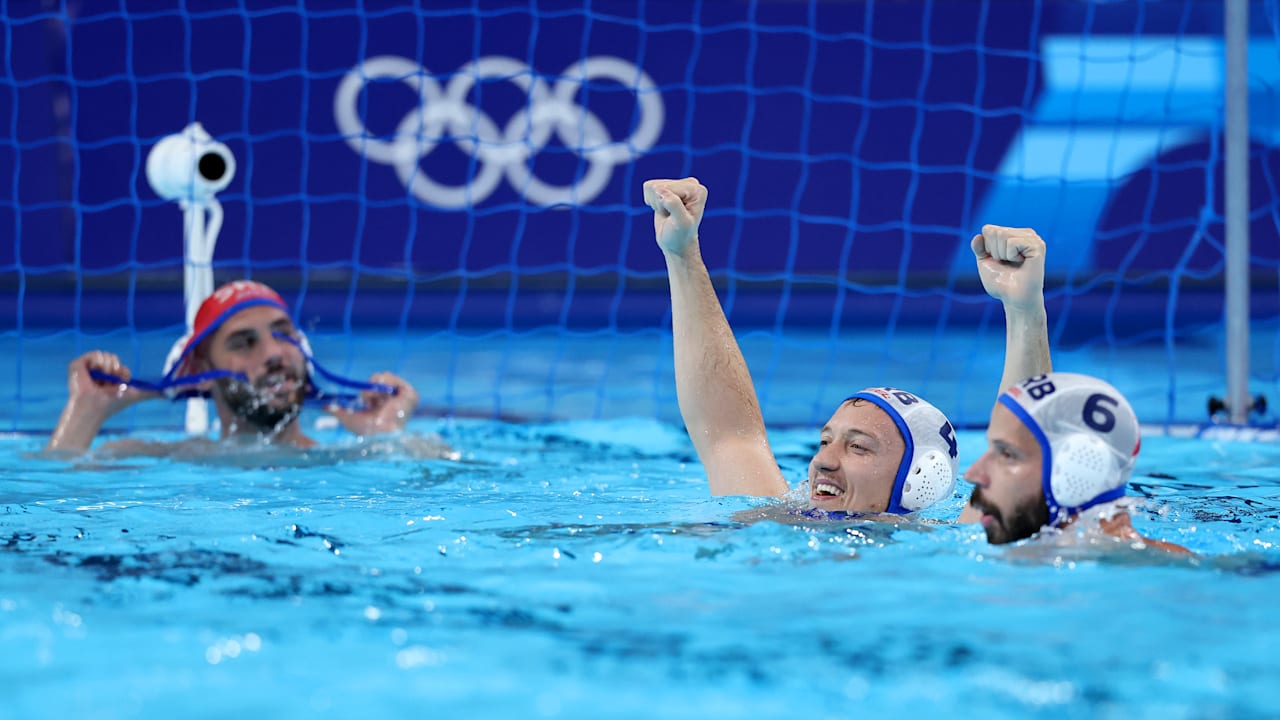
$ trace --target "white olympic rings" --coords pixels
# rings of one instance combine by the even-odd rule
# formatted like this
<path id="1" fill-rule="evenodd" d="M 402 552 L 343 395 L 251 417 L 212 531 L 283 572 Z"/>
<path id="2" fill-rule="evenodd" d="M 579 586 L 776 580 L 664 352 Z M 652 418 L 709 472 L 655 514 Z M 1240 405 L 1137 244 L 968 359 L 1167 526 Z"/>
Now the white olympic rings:
<path id="1" fill-rule="evenodd" d="M 665 105 L 652 79 L 632 63 L 611 56 L 590 56 L 568 67 L 552 87 L 525 64 L 509 57 L 487 56 L 471 61 L 458 70 L 444 87 L 422 67 L 407 57 L 381 56 L 368 59 L 347 73 L 334 94 L 335 123 L 349 146 L 372 161 L 393 166 L 402 183 L 424 204 L 447 208 L 464 208 L 484 202 L 504 177 L 529 201 L 542 206 L 589 203 L 606 188 L 615 165 L 628 162 L 653 147 L 662 131 Z M 404 116 L 390 141 L 369 134 L 359 112 L 359 97 L 367 82 L 377 79 L 400 80 L 417 93 L 419 105 Z M 584 82 L 601 77 L 631 88 L 637 100 L 639 121 L 633 133 L 623 141 L 614 141 L 603 121 L 594 113 L 574 101 Z M 554 131 L 565 147 L 588 161 L 586 172 L 573 184 L 566 186 L 547 184 L 534 176 L 527 160 L 546 146 Z M 467 102 L 467 96 L 479 79 L 506 79 L 521 88 L 529 100 L 501 129 L 487 113 Z M 476 160 L 478 170 L 469 183 L 459 186 L 438 183 L 419 168 L 419 161 L 447 137 Z"/>

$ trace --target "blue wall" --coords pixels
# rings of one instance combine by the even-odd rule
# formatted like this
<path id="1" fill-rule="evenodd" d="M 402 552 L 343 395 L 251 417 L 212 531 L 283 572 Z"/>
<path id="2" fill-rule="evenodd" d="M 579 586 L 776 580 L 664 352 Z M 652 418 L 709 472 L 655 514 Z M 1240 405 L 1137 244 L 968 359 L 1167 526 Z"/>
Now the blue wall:
<path id="1" fill-rule="evenodd" d="M 181 213 L 150 190 L 142 168 L 154 142 L 196 120 L 235 152 L 239 172 L 221 198 L 227 214 L 215 256 L 221 279 L 249 272 L 296 278 L 299 287 L 360 276 L 368 286 L 414 278 L 427 289 L 562 283 L 645 286 L 663 273 L 638 190 L 644 178 L 695 174 L 712 189 L 703 245 L 709 266 L 736 276 L 815 280 L 854 275 L 945 289 L 971 281 L 966 239 L 984 222 L 1035 226 L 1050 240 L 1054 281 L 1082 287 L 1117 276 L 1137 285 L 1166 282 L 1172 268 L 1213 286 L 1221 269 L 1221 2 L 774 2 L 597 0 L 591 3 L 537 2 L 538 14 L 505 3 L 432 2 L 417 11 L 400 2 L 365 2 L 361 16 L 320 2 L 304 15 L 291 5 L 202 1 L 187 14 L 155 10 L 157 4 L 68 2 L 64 13 L 44 14 L 38 3 L 6 5 L 0 124 L 0 281 L 14 288 L 99 279 L 114 288 L 170 279 L 181 264 Z M 1257 4 L 1252 52 L 1254 269 L 1274 276 L 1277 257 L 1278 108 L 1274 7 Z M 412 86 L 397 79 L 353 80 L 350 109 L 383 154 L 365 158 L 335 118 L 338 90 L 360 62 L 385 55 L 422 70 L 445 92 L 461 68 L 480 56 L 511 77 L 486 79 L 456 99 L 420 104 Z M 564 103 L 531 99 L 531 77 L 551 88 L 583 57 L 597 74 L 581 87 L 563 83 Z M 456 136 L 487 132 L 521 139 L 477 159 Z M 567 190 L 549 206 L 527 178 Z M 435 147 L 418 159 L 413 133 L 424 127 Z M 539 122 L 565 112 L 564 138 Z M 534 111 L 534 149 L 518 114 Z M 388 160 L 401 152 L 401 174 Z"/>

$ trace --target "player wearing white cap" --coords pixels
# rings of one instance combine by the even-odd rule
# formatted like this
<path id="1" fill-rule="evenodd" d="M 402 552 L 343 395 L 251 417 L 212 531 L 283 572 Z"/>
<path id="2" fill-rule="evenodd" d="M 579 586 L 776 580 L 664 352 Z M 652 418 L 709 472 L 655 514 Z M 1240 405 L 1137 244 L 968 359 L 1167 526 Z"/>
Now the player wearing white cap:
<path id="1" fill-rule="evenodd" d="M 722 310 L 700 253 L 698 229 L 704 213 L 708 190 L 693 177 L 680 180 L 650 180 L 644 184 L 644 202 L 653 208 L 657 243 L 664 253 L 671 290 L 677 394 L 683 420 L 707 474 L 713 495 L 783 496 L 789 489 L 769 445 L 761 412 L 747 366 Z M 906 513 L 923 509 L 953 493 L 959 459 L 953 427 L 943 413 L 913 393 L 898 388 L 869 388 L 843 400 L 821 431 L 819 447 L 809 465 L 809 500 L 815 510 L 831 513 Z M 1050 369 L 1043 297 L 1043 241 L 1031 230 L 987 226 L 971 241 L 985 288 L 1004 303 L 1007 323 L 1006 376 L 1023 377 Z"/>
<path id="2" fill-rule="evenodd" d="M 1127 399 L 1110 384 L 1091 376 L 1059 372 L 1035 376 L 1007 387 L 994 406 L 988 430 L 989 450 L 967 470 L 965 478 L 975 486 L 968 506 L 959 518 L 961 522 L 981 522 L 990 543 L 1003 544 L 1031 537 L 1046 527 L 1061 528 L 1070 527 L 1083 512 L 1099 506 L 1110 512 L 1098 513 L 1100 530 L 1113 537 L 1185 554 L 1186 549 L 1170 543 L 1141 537 L 1133 528 L 1127 512 L 1115 502 L 1123 497 L 1141 445 L 1139 423 Z"/>

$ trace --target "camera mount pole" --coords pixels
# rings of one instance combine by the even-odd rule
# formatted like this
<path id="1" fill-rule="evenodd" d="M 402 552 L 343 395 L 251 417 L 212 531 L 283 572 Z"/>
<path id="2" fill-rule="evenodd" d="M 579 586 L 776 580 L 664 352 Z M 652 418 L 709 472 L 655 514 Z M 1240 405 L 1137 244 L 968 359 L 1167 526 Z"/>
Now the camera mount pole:
<path id="1" fill-rule="evenodd" d="M 184 215 L 184 302 L 187 333 L 193 332 L 196 312 L 203 301 L 213 293 L 214 283 L 212 264 L 213 254 L 223 215 L 220 203 L 212 196 L 201 200 L 185 199 L 178 201 Z M 186 405 L 185 428 L 189 434 L 203 434 L 209 429 L 208 406 L 205 398 L 189 398 Z"/>
<path id="2" fill-rule="evenodd" d="M 184 215 L 184 300 L 187 337 L 193 332 L 195 316 L 200 305 L 214 290 L 212 262 L 214 250 L 223 219 L 223 210 L 215 195 L 229 184 L 235 172 L 235 158 L 224 144 L 215 142 L 199 122 L 187 126 L 181 133 L 165 137 L 154 146 L 148 157 L 146 170 L 149 182 L 157 194 L 167 200 L 177 201 Z M 190 433 L 199 434 L 208 431 L 209 425 L 207 402 L 201 398 L 190 398 L 186 406 L 185 428 Z"/>

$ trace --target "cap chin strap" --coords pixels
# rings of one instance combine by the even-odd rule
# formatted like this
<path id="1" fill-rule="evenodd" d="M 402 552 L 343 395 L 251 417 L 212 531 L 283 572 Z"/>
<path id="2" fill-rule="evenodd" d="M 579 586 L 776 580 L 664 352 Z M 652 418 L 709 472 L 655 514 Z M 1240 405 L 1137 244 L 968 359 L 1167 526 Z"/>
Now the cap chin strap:
<path id="1" fill-rule="evenodd" d="M 300 333 L 298 338 L 278 333 L 272 333 L 276 338 L 289 342 L 297 347 L 307 362 L 312 375 L 317 374 L 327 380 L 341 386 L 362 391 L 371 391 L 389 395 L 398 395 L 398 388 L 387 384 L 356 380 L 331 372 L 316 362 L 304 335 Z M 327 392 L 321 389 L 309 378 L 308 398 L 320 402 L 346 404 L 353 401 L 359 402 L 359 394 Z"/>
<path id="2" fill-rule="evenodd" d="M 273 331 L 273 338 L 286 341 L 298 348 L 308 365 L 307 392 L 306 401 L 327 405 L 335 403 L 344 405 L 359 404 L 360 396 L 355 393 L 327 392 L 319 388 L 311 378 L 316 374 L 335 384 L 362 391 L 371 391 L 389 395 L 398 394 L 398 388 L 389 385 L 350 379 L 327 370 L 315 362 L 305 336 L 297 338 Z M 173 378 L 177 369 L 176 365 L 170 368 L 164 379 L 157 383 L 138 379 L 127 379 L 92 368 L 89 374 L 96 381 L 124 385 L 141 390 L 166 394 L 170 399 L 177 400 L 193 397 L 209 397 L 209 392 L 196 387 L 207 381 L 233 377 L 248 385 L 249 379 L 242 373 L 217 369 Z M 185 338 L 179 340 L 175 347 L 181 357 Z M 169 356 L 170 362 L 175 358 L 172 350 Z"/>
<path id="3" fill-rule="evenodd" d="M 148 381 L 137 378 L 125 379 L 119 376 L 94 368 L 89 371 L 90 377 L 95 381 L 121 385 L 144 391 L 163 394 L 174 401 L 194 397 L 209 397 L 210 392 L 193 387 L 207 381 L 225 378 L 232 378 L 248 384 L 248 379 L 244 374 L 227 370 L 215 370 L 174 378 L 169 378 L 158 381 Z"/>

